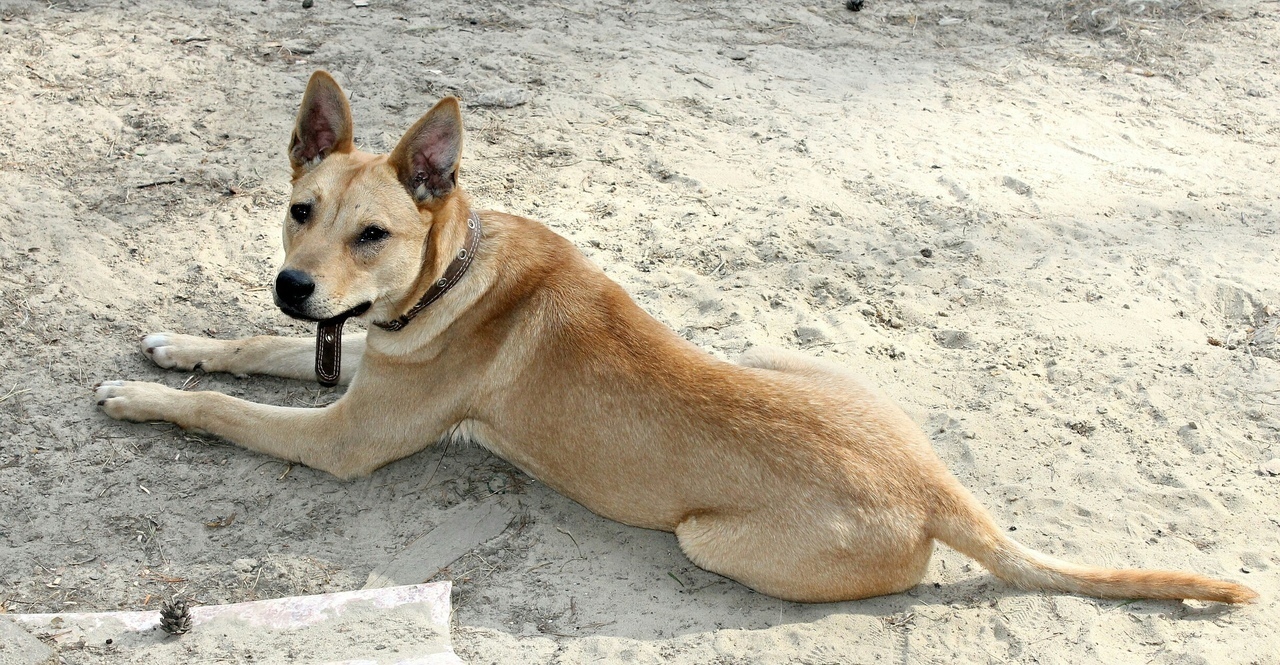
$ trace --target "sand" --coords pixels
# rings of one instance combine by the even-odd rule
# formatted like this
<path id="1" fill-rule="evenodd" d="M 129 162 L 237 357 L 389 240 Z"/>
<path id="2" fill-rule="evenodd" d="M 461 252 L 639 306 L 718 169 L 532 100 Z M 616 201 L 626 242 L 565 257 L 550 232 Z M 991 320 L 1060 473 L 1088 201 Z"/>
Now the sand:
<path id="1" fill-rule="evenodd" d="M 0 14 L 0 609 L 13 613 L 154 609 L 174 593 L 208 605 L 352 589 L 459 507 L 500 500 L 518 515 L 509 527 L 434 577 L 455 583 L 452 631 L 457 652 L 472 663 L 700 663 L 1007 662 L 1278 663 L 1280 480 L 1261 469 L 1280 455 L 1280 256 L 1277 252 L 1280 136 L 1280 3 L 1258 0 L 1172 7 L 1073 0 L 955 3 L 872 0 L 856 14 L 839 2 L 392 2 L 226 0 L 218 3 L 149 3 L 4 2 Z M 468 133 L 462 180 L 480 206 L 536 217 L 572 240 L 655 316 L 717 356 L 732 357 L 757 344 L 803 349 L 863 372 L 921 423 L 952 470 L 1024 544 L 1064 558 L 1100 565 L 1189 569 L 1250 584 L 1263 599 L 1239 610 L 1199 603 L 1105 601 L 1011 590 L 956 553 L 940 547 L 923 584 L 906 593 L 860 602 L 808 606 L 773 600 L 691 565 L 668 534 L 630 528 L 599 518 L 474 446 L 435 447 L 350 483 L 165 426 L 113 422 L 95 410 L 91 387 L 105 379 L 155 380 L 285 405 L 327 404 L 340 393 L 303 382 L 161 372 L 136 351 L 137 336 L 162 329 L 220 337 L 313 332 L 275 311 L 268 286 L 280 263 L 279 228 L 288 191 L 285 144 L 307 76 L 322 66 L 350 91 L 360 145 L 383 151 L 442 94 L 462 97 Z"/>

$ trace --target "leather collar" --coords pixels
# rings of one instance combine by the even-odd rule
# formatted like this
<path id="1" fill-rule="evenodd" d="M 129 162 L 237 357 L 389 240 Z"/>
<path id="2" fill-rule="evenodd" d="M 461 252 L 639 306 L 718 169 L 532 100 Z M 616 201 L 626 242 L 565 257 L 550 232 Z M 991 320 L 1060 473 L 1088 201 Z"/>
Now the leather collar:
<path id="1" fill-rule="evenodd" d="M 465 245 L 446 268 L 442 276 L 430 286 L 418 302 L 409 310 L 398 318 L 385 322 L 373 322 L 376 326 L 389 331 L 398 331 L 407 326 L 414 318 L 458 283 L 468 270 L 475 256 L 482 234 L 481 222 L 477 212 L 471 211 L 468 218 Z M 349 315 L 345 314 L 335 318 L 319 322 L 317 327 L 315 373 L 320 384 L 329 387 L 336 385 L 340 376 L 342 327 Z"/>
<path id="2" fill-rule="evenodd" d="M 407 312 L 394 320 L 386 322 L 375 322 L 374 325 L 389 331 L 397 331 L 402 329 L 422 311 L 446 293 L 465 275 L 473 260 L 482 234 L 480 217 L 472 210 L 466 223 L 468 229 L 464 247 L 460 250 L 440 278 L 429 287 L 420 300 Z"/>

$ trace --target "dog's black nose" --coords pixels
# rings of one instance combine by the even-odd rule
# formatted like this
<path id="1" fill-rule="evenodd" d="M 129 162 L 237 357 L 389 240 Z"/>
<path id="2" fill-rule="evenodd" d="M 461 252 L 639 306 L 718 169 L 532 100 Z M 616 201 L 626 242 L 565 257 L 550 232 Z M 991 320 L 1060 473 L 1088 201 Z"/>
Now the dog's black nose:
<path id="1" fill-rule="evenodd" d="M 294 307 L 300 306 L 314 291 L 315 285 L 310 276 L 300 270 L 288 269 L 279 273 L 275 285 L 276 297 L 285 304 Z"/>

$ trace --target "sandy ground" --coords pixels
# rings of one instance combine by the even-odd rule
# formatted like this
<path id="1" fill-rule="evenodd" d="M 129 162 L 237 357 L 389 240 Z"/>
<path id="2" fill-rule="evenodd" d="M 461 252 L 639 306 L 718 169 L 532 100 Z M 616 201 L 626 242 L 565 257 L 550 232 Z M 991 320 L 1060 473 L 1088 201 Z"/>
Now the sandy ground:
<path id="1" fill-rule="evenodd" d="M 206 604 L 359 588 L 366 576 L 460 506 L 501 500 L 519 515 L 509 528 L 439 575 L 456 583 L 453 635 L 458 652 L 473 663 L 1279 662 L 1280 481 L 1259 468 L 1280 455 L 1280 210 L 1280 5 L 1273 0 L 1173 6 L 1053 0 L 955 2 L 873 0 L 858 14 L 835 2 L 391 2 L 228 0 L 216 3 L 0 3 L 0 610 L 26 612 L 152 609 L 174 592 Z M 114 377 L 187 384 L 280 405 L 326 404 L 338 395 L 302 382 L 164 373 L 136 352 L 139 334 L 166 329 L 224 337 L 312 332 L 274 310 L 268 288 L 281 256 L 278 233 L 288 189 L 284 146 L 307 77 L 317 66 L 333 71 L 351 94 L 360 145 L 385 150 L 442 94 L 462 97 L 469 131 L 463 181 L 481 206 L 537 217 L 574 241 L 653 314 L 714 354 L 730 358 L 756 343 L 804 349 L 863 371 L 923 424 L 951 468 L 1025 544 L 1062 557 L 1096 564 L 1190 569 L 1251 584 L 1263 600 L 1238 610 L 1197 603 L 1106 601 L 1012 591 L 954 552 L 940 547 L 924 584 L 907 593 L 861 602 L 808 606 L 769 599 L 690 565 L 671 536 L 604 521 L 473 446 L 436 447 L 351 483 L 158 425 L 114 423 L 94 409 L 91 386 Z M 69 664 L 111 656 L 92 645 L 62 651 Z"/>

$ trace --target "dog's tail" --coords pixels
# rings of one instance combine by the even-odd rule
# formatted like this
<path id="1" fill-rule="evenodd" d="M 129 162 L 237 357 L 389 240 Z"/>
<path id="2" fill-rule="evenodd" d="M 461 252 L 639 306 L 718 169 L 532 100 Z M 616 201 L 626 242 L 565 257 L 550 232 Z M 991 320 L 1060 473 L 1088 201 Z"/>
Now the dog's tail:
<path id="1" fill-rule="evenodd" d="M 1247 603 L 1257 598 L 1257 593 L 1245 586 L 1192 573 L 1155 570 L 1116 570 L 1072 564 L 1032 550 L 1006 536 L 972 494 L 955 481 L 940 498 L 932 522 L 932 533 L 934 537 L 960 552 L 975 559 L 997 577 L 1014 586 L 1028 590 L 1050 590 L 1104 598 L 1137 599 L 1192 599 L 1230 603 Z"/>

